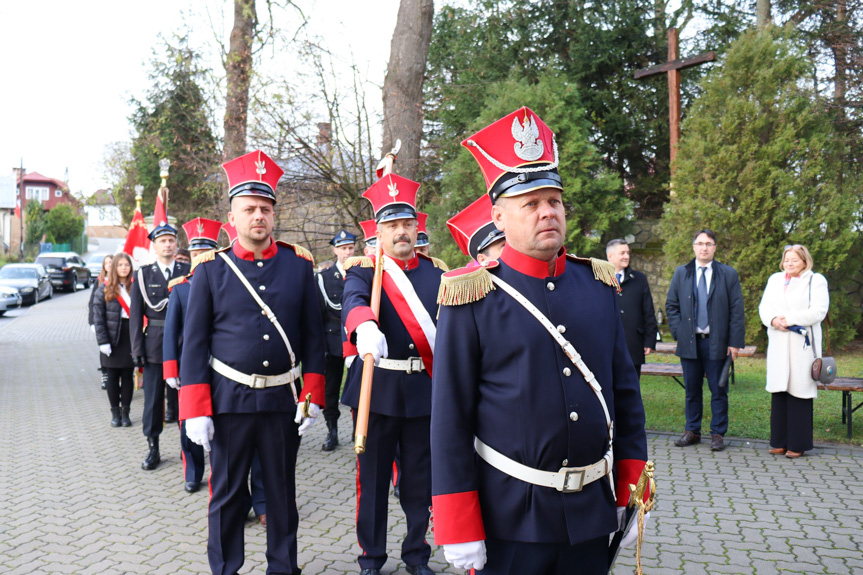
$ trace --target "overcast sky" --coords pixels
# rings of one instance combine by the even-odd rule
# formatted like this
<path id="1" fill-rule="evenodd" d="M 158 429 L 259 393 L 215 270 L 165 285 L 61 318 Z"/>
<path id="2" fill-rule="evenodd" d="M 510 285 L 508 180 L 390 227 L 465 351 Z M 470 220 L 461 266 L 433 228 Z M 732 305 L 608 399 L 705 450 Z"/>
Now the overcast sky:
<path id="1" fill-rule="evenodd" d="M 108 183 L 102 179 L 101 166 L 107 144 L 130 140 L 130 97 L 145 98 L 153 47 L 159 45 L 159 33 L 170 37 L 173 31 L 183 29 L 185 23 L 192 25 L 191 47 L 199 49 L 205 46 L 213 58 L 218 58 L 214 27 L 227 39 L 232 23 L 232 0 L 149 0 L 140 2 L 109 0 L 2 0 L 0 8 L 0 174 L 7 174 L 23 160 L 25 169 L 63 180 L 68 168 L 71 191 L 89 194 Z M 382 85 L 399 0 L 297 0 L 309 18 L 309 31 L 324 37 L 332 50 L 348 55 L 350 51 L 373 85 Z M 380 106 L 380 94 L 369 95 L 367 103 Z M 267 13 L 259 7 L 259 18 L 264 21 Z M 217 59 L 210 65 L 220 67 Z"/>

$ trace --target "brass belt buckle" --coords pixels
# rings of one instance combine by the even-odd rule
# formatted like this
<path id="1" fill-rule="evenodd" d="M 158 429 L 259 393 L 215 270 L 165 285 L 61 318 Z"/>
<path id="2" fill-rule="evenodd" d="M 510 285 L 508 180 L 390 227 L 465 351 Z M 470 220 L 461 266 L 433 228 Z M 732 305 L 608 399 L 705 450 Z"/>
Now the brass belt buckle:
<path id="1" fill-rule="evenodd" d="M 558 490 L 564 493 L 580 492 L 583 487 L 585 474 L 584 470 L 575 470 L 563 468 L 559 471 L 564 473 L 565 475 L 564 481 L 562 487 Z"/>
<path id="2" fill-rule="evenodd" d="M 407 374 L 418 373 L 423 370 L 422 362 L 422 358 L 416 357 L 408 357 L 408 363 Z"/>
<path id="3" fill-rule="evenodd" d="M 263 389 L 267 387 L 267 376 L 252 374 L 252 383 L 251 387 L 255 389 Z"/>

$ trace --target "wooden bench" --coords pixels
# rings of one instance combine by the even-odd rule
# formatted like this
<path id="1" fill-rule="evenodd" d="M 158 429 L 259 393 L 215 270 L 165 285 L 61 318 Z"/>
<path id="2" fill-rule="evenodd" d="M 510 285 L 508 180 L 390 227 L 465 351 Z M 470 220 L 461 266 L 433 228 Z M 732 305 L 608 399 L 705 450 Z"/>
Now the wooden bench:
<path id="1" fill-rule="evenodd" d="M 842 400 L 842 423 L 847 425 L 847 436 L 850 440 L 852 436 L 852 414 L 863 406 L 863 402 L 853 407 L 852 396 L 852 392 L 863 392 L 863 378 L 849 377 L 843 378 L 838 376 L 834 381 L 829 384 L 818 383 L 818 390 L 834 391 L 832 390 L 841 391 L 843 395 Z"/>
<path id="2" fill-rule="evenodd" d="M 642 365 L 641 370 L 641 375 L 648 375 L 672 377 L 681 387 L 685 389 L 685 384 L 680 380 L 683 376 L 682 366 L 679 364 L 670 364 L 650 362 Z M 655 353 L 667 354 L 671 354 L 675 353 L 677 344 L 672 342 L 657 342 Z M 739 356 L 744 357 L 753 357 L 757 350 L 757 346 L 751 345 L 740 349 Z M 732 384 L 735 382 L 735 376 L 734 365 L 732 362 L 729 379 Z"/>

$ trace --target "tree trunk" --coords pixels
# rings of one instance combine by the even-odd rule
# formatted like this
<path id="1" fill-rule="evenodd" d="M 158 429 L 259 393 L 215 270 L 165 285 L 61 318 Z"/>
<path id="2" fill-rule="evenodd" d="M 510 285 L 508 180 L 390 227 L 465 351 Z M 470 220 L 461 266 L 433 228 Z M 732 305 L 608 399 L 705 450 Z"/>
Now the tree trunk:
<path id="1" fill-rule="evenodd" d="M 227 76 L 227 93 L 224 126 L 225 137 L 223 155 L 225 161 L 238 157 L 246 152 L 247 121 L 250 83 L 252 70 L 252 42 L 257 20 L 254 0 L 234 0 L 234 24 L 230 38 L 230 47 L 224 63 Z"/>
<path id="2" fill-rule="evenodd" d="M 772 23 L 771 8 L 770 0 L 756 0 L 756 27 L 759 29 L 763 29 Z"/>
<path id="3" fill-rule="evenodd" d="M 391 44 L 391 52 L 383 89 L 383 130 L 382 155 L 390 151 L 397 139 L 401 139 L 402 145 L 398 160 L 396 172 L 409 179 L 417 179 L 419 172 L 419 155 L 423 124 L 423 85 L 432 30 L 434 9 L 433 0 L 401 0 Z"/>

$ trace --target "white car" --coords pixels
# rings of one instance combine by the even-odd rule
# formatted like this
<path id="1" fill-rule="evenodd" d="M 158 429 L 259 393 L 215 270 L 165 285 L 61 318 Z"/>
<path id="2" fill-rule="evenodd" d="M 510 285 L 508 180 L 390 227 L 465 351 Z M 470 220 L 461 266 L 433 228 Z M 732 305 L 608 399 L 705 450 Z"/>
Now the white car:
<path id="1" fill-rule="evenodd" d="M 7 310 L 19 307 L 22 305 L 22 298 L 19 292 L 16 288 L 4 286 L 0 286 L 0 316 L 4 315 Z"/>

